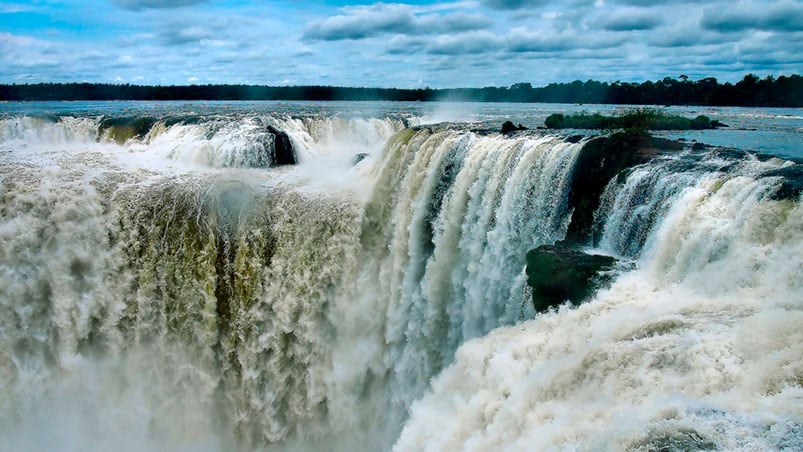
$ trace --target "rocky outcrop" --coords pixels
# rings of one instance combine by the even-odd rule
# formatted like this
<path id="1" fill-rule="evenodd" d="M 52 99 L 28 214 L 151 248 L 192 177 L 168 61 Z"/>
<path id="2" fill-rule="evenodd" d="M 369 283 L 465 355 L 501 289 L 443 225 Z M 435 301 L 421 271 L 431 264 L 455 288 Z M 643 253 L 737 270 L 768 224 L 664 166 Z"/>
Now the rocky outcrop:
<path id="1" fill-rule="evenodd" d="M 702 130 L 728 126 L 703 115 L 692 118 L 668 114 L 659 110 L 645 109 L 635 109 L 621 115 L 609 116 L 598 113 L 591 114 L 583 113 L 571 115 L 565 115 L 558 113 L 549 115 L 543 122 L 548 129 L 587 129 L 606 130 L 617 129 L 646 131 L 651 130 Z"/>
<path id="2" fill-rule="evenodd" d="M 593 138 L 584 145 L 578 157 L 573 171 L 568 199 L 568 208 L 574 211 L 567 233 L 567 240 L 579 243 L 593 243 L 595 238 L 592 230 L 594 213 L 599 206 L 600 197 L 609 181 L 619 173 L 634 166 L 645 162 L 662 151 L 683 149 L 684 145 L 676 141 L 653 137 L 647 134 L 620 132 L 609 135 Z"/>
<path id="3" fill-rule="evenodd" d="M 777 200 L 798 200 L 803 190 L 803 164 L 796 164 L 790 166 L 778 169 L 762 174 L 762 177 L 781 177 L 782 179 L 777 191 L 772 195 L 772 199 Z"/>
<path id="4" fill-rule="evenodd" d="M 363 160 L 369 156 L 369 154 L 367 153 L 359 153 L 357 154 L 356 154 L 352 157 L 351 162 L 352 166 L 356 166 L 358 164 Z"/>
<path id="5" fill-rule="evenodd" d="M 140 138 L 145 137 L 157 121 L 157 119 L 152 117 L 107 117 L 101 120 L 99 127 L 100 131 L 105 133 L 107 137 L 115 141 L 119 144 L 123 144 L 128 140 L 132 138 Z"/>
<path id="6" fill-rule="evenodd" d="M 554 245 L 542 245 L 528 252 L 526 258 L 527 263 L 526 270 L 528 284 L 532 289 L 532 302 L 537 312 L 541 312 L 568 301 L 576 305 L 591 297 L 598 289 L 609 283 L 612 278 L 611 273 L 617 261 L 614 257 L 589 254 L 564 242 L 559 242 Z"/>
<path id="7" fill-rule="evenodd" d="M 629 446 L 627 450 L 669 451 L 694 451 L 719 450 L 718 446 L 712 439 L 708 438 L 696 431 L 691 429 L 681 429 L 677 431 L 652 431 L 643 439 Z"/>
<path id="8" fill-rule="evenodd" d="M 297 159 L 290 137 L 284 132 L 272 126 L 267 127 L 269 133 L 273 136 L 272 149 L 269 149 L 271 166 L 293 165 L 297 164 Z"/>
<path id="9" fill-rule="evenodd" d="M 512 122 L 508 120 L 504 122 L 501 129 L 501 133 L 506 135 L 514 132 L 523 130 L 527 130 L 527 127 L 523 126 L 522 124 L 516 125 Z"/>

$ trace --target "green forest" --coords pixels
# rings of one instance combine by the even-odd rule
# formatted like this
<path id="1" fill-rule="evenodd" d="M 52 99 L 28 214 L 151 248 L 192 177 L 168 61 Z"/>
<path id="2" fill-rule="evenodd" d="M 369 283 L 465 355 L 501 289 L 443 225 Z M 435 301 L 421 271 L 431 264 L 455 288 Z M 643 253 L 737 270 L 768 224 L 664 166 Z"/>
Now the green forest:
<path id="1" fill-rule="evenodd" d="M 230 100 L 387 101 L 467 101 L 490 102 L 565 103 L 655 105 L 691 105 L 781 107 L 803 107 L 803 78 L 799 75 L 760 78 L 752 73 L 735 83 L 720 83 L 716 78 L 689 79 L 685 74 L 677 78 L 667 77 L 661 80 L 640 82 L 602 82 L 591 80 L 566 83 L 554 83 L 534 88 L 531 83 L 518 83 L 508 87 L 412 89 L 317 86 L 204 85 L 166 86 L 150 86 L 123 84 L 72 83 L 9 84 L 0 85 L 0 101 L 98 100 Z"/>

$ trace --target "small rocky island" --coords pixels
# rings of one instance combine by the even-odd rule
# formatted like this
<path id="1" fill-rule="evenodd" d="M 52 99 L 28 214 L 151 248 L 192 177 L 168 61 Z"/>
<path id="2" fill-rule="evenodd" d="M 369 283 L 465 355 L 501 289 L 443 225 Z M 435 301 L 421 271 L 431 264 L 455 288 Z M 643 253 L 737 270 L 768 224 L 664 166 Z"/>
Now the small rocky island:
<path id="1" fill-rule="evenodd" d="M 558 113 L 552 114 L 547 117 L 544 124 L 547 129 L 563 129 L 628 130 L 701 130 L 712 129 L 728 126 L 716 120 L 712 120 L 706 116 L 700 115 L 694 118 L 689 118 L 677 115 L 672 115 L 656 109 L 634 109 L 617 116 L 608 116 L 597 113 L 591 114 L 584 113 L 573 115 L 565 115 Z"/>

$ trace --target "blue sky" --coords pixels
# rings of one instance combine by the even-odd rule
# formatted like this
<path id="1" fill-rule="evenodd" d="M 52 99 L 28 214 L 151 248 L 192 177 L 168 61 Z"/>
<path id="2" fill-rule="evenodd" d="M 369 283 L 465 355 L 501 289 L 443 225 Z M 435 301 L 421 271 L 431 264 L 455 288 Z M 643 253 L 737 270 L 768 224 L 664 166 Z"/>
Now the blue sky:
<path id="1" fill-rule="evenodd" d="M 240 83 L 273 85 L 304 84 L 394 87 L 449 87 L 506 86 L 522 81 L 536 85 L 580 79 L 640 81 L 684 74 L 693 79 L 711 76 L 724 81 L 736 81 L 749 71 L 761 76 L 800 73 L 803 66 L 803 1 L 783 0 L 722 1 L 718 0 L 498 0 L 374 2 L 367 1 L 153 0 L 36 0 L 0 2 L 0 83 L 84 81 L 145 84 Z"/>

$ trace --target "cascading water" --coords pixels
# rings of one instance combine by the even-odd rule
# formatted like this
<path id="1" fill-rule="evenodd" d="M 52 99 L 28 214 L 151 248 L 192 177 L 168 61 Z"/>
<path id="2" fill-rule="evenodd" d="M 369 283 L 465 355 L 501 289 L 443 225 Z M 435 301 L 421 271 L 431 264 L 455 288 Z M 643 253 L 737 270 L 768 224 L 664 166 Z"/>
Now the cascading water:
<path id="1" fill-rule="evenodd" d="M 637 263 L 583 306 L 535 314 L 524 268 L 527 250 L 565 238 L 572 216 L 568 201 L 577 159 L 587 142 L 526 133 L 508 137 L 455 125 L 403 128 L 410 120 L 213 114 L 109 120 L 105 117 L 6 117 L 0 125 L 0 449 L 229 450 L 233 448 L 376 450 L 532 449 L 800 448 L 803 434 L 801 404 L 801 292 L 803 213 L 799 199 L 775 199 L 782 178 L 764 176 L 792 162 L 704 152 L 660 156 L 609 182 L 594 220 L 599 236 L 591 247 Z M 287 134 L 297 156 L 298 166 L 266 170 L 265 149 L 274 149 L 278 131 Z M 370 154 L 354 167 L 354 154 Z"/>
<path id="2" fill-rule="evenodd" d="M 386 366 L 393 370 L 391 387 L 404 389 L 395 393 L 396 401 L 406 408 L 425 389 L 429 379 L 449 363 L 456 348 L 465 340 L 482 335 L 500 325 L 513 323 L 534 314 L 524 295 L 525 285 L 523 267 L 526 250 L 535 244 L 557 240 L 565 231 L 566 221 L 565 201 L 567 176 L 581 144 L 566 143 L 553 137 L 545 137 L 504 140 L 451 130 L 434 131 L 423 129 L 397 135 L 386 150 L 374 194 L 366 209 L 366 222 L 362 237 L 366 250 L 377 249 L 373 258 L 378 285 L 369 295 L 386 294 L 378 308 L 387 315 L 384 337 Z"/>
<path id="3" fill-rule="evenodd" d="M 605 218 L 603 245 L 619 255 L 640 255 L 638 269 L 620 276 L 610 288 L 597 294 L 594 300 L 574 310 L 565 307 L 516 326 L 497 329 L 488 336 L 462 345 L 455 364 L 434 380 L 432 392 L 413 405 L 410 419 L 395 446 L 399 450 L 484 450 L 500 448 L 536 450 L 571 448 L 613 450 L 797 450 L 803 447 L 803 421 L 801 409 L 803 298 L 803 212 L 799 201 L 769 199 L 778 187 L 778 179 L 753 177 L 782 163 L 747 159 L 726 173 L 709 168 L 717 159 L 711 156 L 702 167 L 677 168 L 672 159 L 636 168 L 621 185 L 613 182 L 605 194 L 611 198 L 597 217 Z"/>

